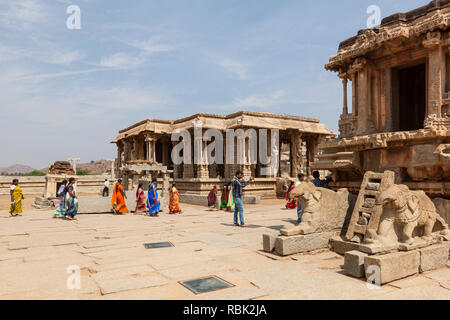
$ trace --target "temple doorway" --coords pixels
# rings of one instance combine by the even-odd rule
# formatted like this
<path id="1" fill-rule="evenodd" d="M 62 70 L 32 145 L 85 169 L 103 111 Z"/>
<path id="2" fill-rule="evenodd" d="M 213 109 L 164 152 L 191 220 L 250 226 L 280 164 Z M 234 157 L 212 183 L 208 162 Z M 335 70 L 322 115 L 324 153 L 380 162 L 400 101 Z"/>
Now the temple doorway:
<path id="1" fill-rule="evenodd" d="M 409 131 L 423 129 L 426 111 L 426 64 L 420 64 L 410 67 L 396 69 L 394 73 L 393 84 L 397 87 L 394 93 L 393 99 L 394 111 L 394 131 Z"/>

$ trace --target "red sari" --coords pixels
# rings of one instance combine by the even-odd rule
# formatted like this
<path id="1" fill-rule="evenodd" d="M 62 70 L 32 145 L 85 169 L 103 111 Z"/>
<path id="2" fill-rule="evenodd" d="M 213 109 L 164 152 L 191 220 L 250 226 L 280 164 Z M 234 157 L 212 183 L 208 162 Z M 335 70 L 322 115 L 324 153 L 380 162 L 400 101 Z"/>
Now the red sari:
<path id="1" fill-rule="evenodd" d="M 295 209 L 297 206 L 297 200 L 295 199 L 290 200 L 290 193 L 294 188 L 295 190 L 295 186 L 290 186 L 286 194 L 286 202 L 287 200 L 286 207 L 288 209 Z"/>
<path id="2" fill-rule="evenodd" d="M 147 212 L 146 203 L 146 198 L 145 193 L 143 189 L 139 188 L 136 194 L 137 200 L 136 212 Z"/>

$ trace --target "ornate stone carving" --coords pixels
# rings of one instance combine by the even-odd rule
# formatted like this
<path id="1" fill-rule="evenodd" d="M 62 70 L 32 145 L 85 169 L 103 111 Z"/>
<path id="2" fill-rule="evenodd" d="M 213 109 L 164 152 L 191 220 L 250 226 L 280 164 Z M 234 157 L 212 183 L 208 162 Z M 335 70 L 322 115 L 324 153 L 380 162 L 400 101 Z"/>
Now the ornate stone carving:
<path id="1" fill-rule="evenodd" d="M 342 189 L 337 192 L 322 188 L 317 188 L 313 183 L 305 182 L 293 189 L 290 194 L 292 199 L 296 198 L 299 199 L 302 209 L 302 221 L 298 226 L 294 227 L 289 226 L 282 229 L 280 234 L 287 236 L 297 235 L 299 234 L 304 235 L 319 232 L 329 231 L 342 228 L 349 208 L 349 193 L 347 189 Z"/>
<path id="2" fill-rule="evenodd" d="M 448 235 L 448 226 L 444 219 L 437 214 L 435 206 L 429 197 L 422 191 L 412 191 L 405 185 L 394 185 L 376 197 L 376 203 L 383 206 L 383 212 L 378 231 L 378 240 L 386 244 L 393 240 L 389 237 L 394 234 L 395 229 L 399 230 L 399 234 L 397 237 L 398 242 L 410 245 L 414 243 L 413 233 L 417 228 L 424 240 L 430 240 L 434 226 L 437 221 L 441 224 L 442 228 L 441 234 Z"/>

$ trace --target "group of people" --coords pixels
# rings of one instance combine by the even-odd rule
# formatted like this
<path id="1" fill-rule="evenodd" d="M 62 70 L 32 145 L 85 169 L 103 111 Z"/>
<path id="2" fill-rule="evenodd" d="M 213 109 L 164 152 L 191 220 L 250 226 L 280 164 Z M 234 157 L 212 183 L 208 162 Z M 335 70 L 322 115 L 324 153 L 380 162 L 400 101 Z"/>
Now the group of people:
<path id="1" fill-rule="evenodd" d="M 244 227 L 246 227 L 244 216 L 243 197 L 243 189 L 255 179 L 252 177 L 247 181 L 243 183 L 243 173 L 239 170 L 232 181 L 224 185 L 220 199 L 220 203 L 218 206 L 218 190 L 217 185 L 213 187 L 208 196 L 208 207 L 234 212 L 234 225 Z M 68 180 L 64 180 L 59 187 L 57 194 L 59 201 L 59 205 L 54 214 L 54 218 L 63 217 L 70 220 L 74 219 L 78 212 L 78 201 L 75 189 L 76 178 L 71 178 Z M 150 184 L 146 196 L 143 183 L 139 183 L 136 193 L 136 207 L 134 212 L 139 213 L 144 213 L 150 216 L 158 216 L 161 211 L 161 204 L 157 188 L 157 180 L 153 179 Z M 124 214 L 129 212 L 126 203 L 127 196 L 122 185 L 122 178 L 116 182 L 112 195 L 111 204 L 115 214 Z M 23 192 L 19 185 L 19 179 L 14 179 L 10 188 L 11 204 L 9 213 L 13 216 L 16 216 L 23 212 L 22 208 Z M 302 173 L 298 175 L 298 182 L 291 182 L 286 194 L 286 208 L 291 209 L 297 209 L 298 223 L 301 223 L 302 211 L 299 200 L 290 198 L 290 193 L 298 186 L 305 181 L 306 176 Z M 179 201 L 180 196 L 175 182 L 170 186 L 169 206 L 169 214 L 182 214 Z M 327 188 L 330 179 L 321 180 L 319 171 L 314 171 L 312 182 L 316 187 Z M 108 191 L 105 181 L 105 187 L 103 191 L 103 197 Z"/>
<path id="2" fill-rule="evenodd" d="M 245 223 L 244 214 L 243 199 L 242 201 L 243 193 L 243 189 L 253 181 L 255 180 L 252 176 L 247 182 L 242 182 L 243 176 L 243 172 L 239 170 L 236 173 L 234 178 L 232 182 L 225 184 L 222 190 L 222 194 L 220 200 L 219 210 L 224 210 L 234 212 L 234 225 L 244 227 L 248 227 Z M 218 190 L 216 185 L 210 192 L 208 196 L 208 206 L 211 208 L 217 208 L 217 196 Z"/>
<path id="3" fill-rule="evenodd" d="M 287 199 L 286 208 L 289 209 L 297 209 L 297 223 L 301 224 L 302 220 L 302 210 L 300 202 L 298 199 L 291 199 L 290 194 L 294 189 L 305 181 L 306 176 L 301 172 L 298 176 L 298 182 L 291 181 L 290 185 L 286 193 L 286 201 Z M 324 180 L 320 179 L 320 172 L 314 171 L 312 175 L 314 177 L 311 181 L 316 187 L 321 188 L 328 188 L 328 183 L 330 182 L 330 178 L 328 177 Z"/>
<path id="4" fill-rule="evenodd" d="M 157 188 L 157 180 L 153 179 L 148 189 L 147 196 L 146 196 L 143 183 L 139 183 L 136 193 L 136 207 L 134 211 L 136 213 L 143 213 L 150 216 L 158 216 L 161 210 L 161 204 Z M 128 209 L 126 203 L 127 196 L 122 185 L 122 181 L 120 178 L 115 185 L 112 196 L 111 201 L 114 213 L 119 214 L 123 214 L 128 213 Z M 175 183 L 173 183 L 169 190 L 170 193 L 169 198 L 169 214 L 181 214 L 182 212 L 179 202 L 179 194 Z"/>
<path id="5" fill-rule="evenodd" d="M 54 218 L 62 217 L 71 220 L 77 215 L 78 211 L 78 200 L 76 194 L 75 188 L 76 178 L 71 178 L 68 180 L 63 180 L 57 191 L 57 196 L 59 199 L 59 205 L 57 209 L 54 214 Z"/>

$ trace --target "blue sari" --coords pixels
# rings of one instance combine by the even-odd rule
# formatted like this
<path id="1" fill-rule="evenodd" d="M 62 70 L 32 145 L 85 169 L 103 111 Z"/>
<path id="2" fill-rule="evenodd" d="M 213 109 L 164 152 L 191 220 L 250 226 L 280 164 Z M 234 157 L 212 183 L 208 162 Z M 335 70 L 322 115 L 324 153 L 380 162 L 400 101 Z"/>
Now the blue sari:
<path id="1" fill-rule="evenodd" d="M 157 199 L 159 198 L 156 185 L 155 184 L 151 184 L 149 187 L 148 192 L 147 203 L 147 207 L 149 210 L 149 214 L 158 214 L 160 209 L 160 201 Z M 154 198 L 153 192 L 153 190 L 156 195 L 156 203 L 153 198 Z"/>
<path id="2" fill-rule="evenodd" d="M 67 207 L 65 215 L 68 216 L 66 215 L 73 217 L 77 214 L 78 210 L 78 199 L 75 198 L 70 196 L 69 192 L 67 192 Z M 68 191 L 72 190 L 72 194 L 75 196 L 76 196 L 75 191 L 73 186 L 69 186 Z"/>

